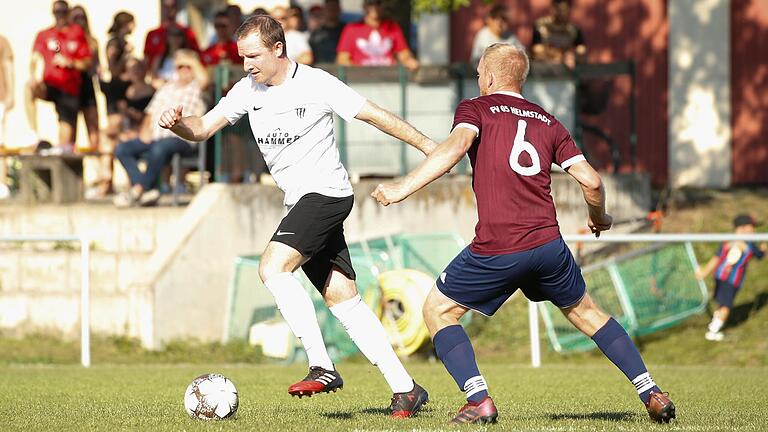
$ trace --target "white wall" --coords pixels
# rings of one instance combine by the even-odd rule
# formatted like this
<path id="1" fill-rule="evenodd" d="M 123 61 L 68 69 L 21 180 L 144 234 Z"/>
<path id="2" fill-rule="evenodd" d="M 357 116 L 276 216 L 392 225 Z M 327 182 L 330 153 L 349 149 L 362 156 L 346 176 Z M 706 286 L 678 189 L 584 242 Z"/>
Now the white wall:
<path id="1" fill-rule="evenodd" d="M 668 2 L 669 10 L 669 150 L 669 177 L 673 187 L 688 186 L 729 187 L 731 180 L 731 164 L 730 49 L 730 0 L 674 0 Z"/>

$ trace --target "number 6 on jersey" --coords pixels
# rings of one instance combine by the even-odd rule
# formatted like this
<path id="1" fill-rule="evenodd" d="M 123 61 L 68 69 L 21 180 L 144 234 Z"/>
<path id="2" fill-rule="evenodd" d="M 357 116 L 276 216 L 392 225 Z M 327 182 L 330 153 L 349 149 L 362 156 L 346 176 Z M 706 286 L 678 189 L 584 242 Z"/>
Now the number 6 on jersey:
<path id="1" fill-rule="evenodd" d="M 535 147 L 529 142 L 525 141 L 525 134 L 527 125 L 526 121 L 521 119 L 522 120 L 518 120 L 518 125 L 512 149 L 509 158 L 509 164 L 512 170 L 521 175 L 526 176 L 532 176 L 538 174 L 541 170 L 540 163 L 540 159 Z M 519 162 L 519 157 L 523 152 L 528 153 L 531 159 L 532 163 L 530 166 L 524 167 Z"/>

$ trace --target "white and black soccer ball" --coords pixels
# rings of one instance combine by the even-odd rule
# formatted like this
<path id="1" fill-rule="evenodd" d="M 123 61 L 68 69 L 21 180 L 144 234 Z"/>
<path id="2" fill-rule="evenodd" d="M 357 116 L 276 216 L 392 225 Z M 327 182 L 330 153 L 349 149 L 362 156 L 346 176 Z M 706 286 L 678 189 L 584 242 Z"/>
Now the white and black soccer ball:
<path id="1" fill-rule="evenodd" d="M 232 417 L 236 413 L 239 403 L 238 393 L 233 382 L 223 375 L 213 373 L 199 376 L 192 381 L 187 388 L 184 397 L 184 405 L 188 414 L 193 418 L 208 420 L 214 419 L 218 420 Z"/>

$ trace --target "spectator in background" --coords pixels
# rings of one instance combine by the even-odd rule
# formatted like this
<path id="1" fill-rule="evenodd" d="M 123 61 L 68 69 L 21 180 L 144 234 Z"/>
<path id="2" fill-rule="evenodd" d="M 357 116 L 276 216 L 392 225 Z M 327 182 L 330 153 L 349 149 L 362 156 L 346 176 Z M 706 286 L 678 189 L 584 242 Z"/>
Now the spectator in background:
<path id="1" fill-rule="evenodd" d="M 227 16 L 230 21 L 230 25 L 233 30 L 232 38 L 234 41 L 234 31 L 241 25 L 244 20 L 242 10 L 240 6 L 235 4 L 231 4 L 226 7 L 225 11 Z"/>
<path id="2" fill-rule="evenodd" d="M 533 32 L 532 51 L 532 56 L 534 60 L 547 63 L 564 64 L 572 69 L 577 62 L 583 62 L 586 58 L 586 47 L 581 30 L 569 21 L 571 5 L 571 0 L 551 0 L 550 13 L 536 21 Z"/>
<path id="3" fill-rule="evenodd" d="M 158 88 L 166 82 L 172 80 L 176 73 L 174 60 L 176 51 L 183 49 L 191 49 L 183 31 L 180 27 L 170 26 L 165 33 L 167 39 L 164 52 L 159 56 L 153 57 L 149 64 L 150 70 L 150 77 L 153 87 Z"/>
<path id="4" fill-rule="evenodd" d="M 139 130 L 145 116 L 144 111 L 151 100 L 155 92 L 155 88 L 148 84 L 146 78 L 148 68 L 145 62 L 134 57 L 130 57 L 126 62 L 126 72 L 129 80 L 129 84 L 126 90 L 124 99 L 117 104 L 123 121 L 120 128 L 119 141 L 126 141 L 138 138 Z"/>
<path id="5" fill-rule="evenodd" d="M 476 65 L 479 61 L 485 49 L 492 44 L 501 42 L 510 44 L 524 50 L 524 47 L 516 37 L 509 32 L 508 16 L 508 12 L 505 6 L 501 4 L 494 4 L 485 19 L 485 26 L 478 31 L 475 36 L 473 42 L 471 56 L 471 62 Z"/>
<path id="6" fill-rule="evenodd" d="M 168 39 L 165 33 L 171 28 L 179 28 L 183 33 L 185 40 L 184 46 L 195 51 L 199 54 L 199 46 L 194 32 L 190 29 L 176 22 L 176 18 L 178 11 L 177 0 L 162 0 L 161 5 L 161 25 L 147 34 L 144 47 L 144 57 L 148 65 L 153 65 L 157 58 L 162 57 L 166 52 L 166 44 Z"/>
<path id="7" fill-rule="evenodd" d="M 748 264 L 753 257 L 762 259 L 768 250 L 768 246 L 764 242 L 759 246 L 752 242 L 736 241 L 723 243 L 715 254 L 704 267 L 697 270 L 696 275 L 697 279 L 701 280 L 714 271 L 715 283 L 714 299 L 719 305 L 716 310 L 705 334 L 706 339 L 712 341 L 721 341 L 725 338 L 722 329 L 728 318 L 736 295 L 744 280 Z M 753 217 L 747 214 L 740 214 L 733 221 L 736 234 L 754 234 L 757 223 Z"/>
<path id="8" fill-rule="evenodd" d="M 270 15 L 267 10 L 261 7 L 258 7 L 253 10 L 252 15 Z"/>
<path id="9" fill-rule="evenodd" d="M 13 55 L 10 44 L 5 37 L 0 36 L 0 199 L 4 199 L 10 197 L 10 189 L 6 182 L 7 172 L 5 159 L 2 157 L 5 144 L 5 116 L 8 111 L 13 108 L 14 102 L 14 84 Z"/>
<path id="10" fill-rule="evenodd" d="M 114 16 L 112 25 L 108 31 L 109 37 L 106 47 L 106 56 L 109 81 L 105 79 L 100 81 L 101 89 L 105 96 L 107 104 L 108 121 L 106 135 L 109 141 L 114 145 L 122 123 L 122 116 L 119 111 L 119 103 L 125 100 L 126 91 L 131 82 L 127 72 L 127 62 L 133 51 L 133 47 L 126 39 L 133 31 L 135 27 L 135 20 L 133 15 L 127 12 L 121 11 Z"/>
<path id="11" fill-rule="evenodd" d="M 232 27 L 232 23 L 226 11 L 219 11 L 214 18 L 214 25 L 217 42 L 209 46 L 201 55 L 201 61 L 204 66 L 214 66 L 224 61 L 234 64 L 242 64 L 244 60 L 239 56 L 237 45 L 233 38 L 236 28 Z"/>
<path id="12" fill-rule="evenodd" d="M 186 156 L 194 154 L 197 148 L 196 143 L 183 140 L 169 130 L 161 128 L 158 123 L 161 115 L 168 106 L 182 106 L 187 115 L 202 116 L 206 108 L 202 98 L 200 82 L 207 82 L 206 73 L 195 52 L 188 49 L 180 49 L 174 55 L 174 63 L 178 72 L 174 79 L 160 87 L 147 107 L 138 138 L 120 143 L 115 151 L 115 155 L 126 170 L 132 186 L 130 190 L 115 197 L 114 204 L 119 207 L 126 207 L 138 205 L 148 206 L 157 204 L 161 194 L 156 187 L 161 171 L 170 161 L 172 156 L 177 153 Z M 147 161 L 146 171 L 142 173 L 138 167 L 139 157 Z"/>
<path id="13" fill-rule="evenodd" d="M 0 36 L 0 151 L 5 147 L 5 114 L 14 107 L 14 76 L 13 53 L 10 45 L 6 37 Z M 5 175 L 4 164 L 0 169 L 0 184 L 4 183 L 3 182 Z"/>
<path id="14" fill-rule="evenodd" d="M 37 132 L 37 117 L 33 99 L 42 99 L 54 103 L 58 117 L 59 131 L 59 143 L 50 153 L 72 152 L 74 148 L 77 116 L 80 104 L 79 100 L 82 80 L 81 72 L 89 70 L 91 63 L 91 52 L 83 30 L 80 26 L 69 23 L 69 4 L 63 0 L 58 0 L 53 3 L 52 11 L 55 19 L 55 25 L 38 33 L 35 39 L 30 67 L 32 76 L 27 87 L 30 98 L 27 113 L 33 129 Z M 42 78 L 38 72 L 42 62 Z"/>
<path id="15" fill-rule="evenodd" d="M 419 64 L 408 47 L 400 27 L 395 21 L 384 18 L 382 0 L 364 0 L 364 14 L 363 21 L 346 25 L 342 32 L 337 49 L 337 63 L 344 65 L 367 66 L 388 66 L 393 65 L 398 61 L 405 67 L 412 71 L 418 69 Z"/>
<path id="16" fill-rule="evenodd" d="M 313 55 L 308 40 L 308 35 L 300 30 L 303 25 L 303 12 L 300 7 L 294 6 L 287 9 L 281 6 L 276 6 L 271 13 L 272 17 L 280 23 L 283 28 L 286 42 L 286 51 L 288 58 L 298 63 L 309 64 L 313 64 Z"/>
<path id="17" fill-rule="evenodd" d="M 99 122 L 97 104 L 95 92 L 94 79 L 97 75 L 99 68 L 98 41 L 91 33 L 88 19 L 84 8 L 78 5 L 71 8 L 69 18 L 72 23 L 78 25 L 83 29 L 92 60 L 88 69 L 81 71 L 81 82 L 79 96 L 79 108 L 82 113 L 84 118 L 89 141 L 88 151 L 95 152 L 99 150 L 100 138 Z"/>
<path id="18" fill-rule="evenodd" d="M 313 54 L 316 63 L 333 63 L 336 61 L 337 49 L 341 35 L 345 25 L 340 19 L 341 11 L 339 0 L 326 0 L 322 12 L 323 12 L 321 24 L 317 29 L 311 31 L 309 41 Z"/>
<path id="19" fill-rule="evenodd" d="M 310 34 L 321 27 L 323 23 L 325 14 L 323 6 L 316 4 L 310 7 L 308 11 L 307 16 L 306 31 L 310 33 Z"/>

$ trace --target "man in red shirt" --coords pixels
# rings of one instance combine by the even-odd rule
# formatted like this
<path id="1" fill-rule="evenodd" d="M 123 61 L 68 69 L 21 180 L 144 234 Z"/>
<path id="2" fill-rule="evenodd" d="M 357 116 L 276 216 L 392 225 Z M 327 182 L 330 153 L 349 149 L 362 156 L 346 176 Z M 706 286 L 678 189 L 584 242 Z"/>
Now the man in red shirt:
<path id="1" fill-rule="evenodd" d="M 230 17 L 225 11 L 220 11 L 215 15 L 214 22 L 214 26 L 216 34 L 216 42 L 210 45 L 201 55 L 201 60 L 204 66 L 214 66 L 223 61 L 228 61 L 233 64 L 243 65 L 243 60 L 238 54 L 237 44 L 233 39 L 234 31 Z"/>
<path id="2" fill-rule="evenodd" d="M 162 0 L 161 7 L 161 25 L 147 34 L 144 47 L 144 57 L 147 64 L 153 64 L 154 59 L 163 55 L 166 49 L 166 39 L 168 27 L 175 26 L 181 29 L 184 33 L 187 40 L 186 48 L 192 49 L 199 54 L 200 51 L 195 34 L 192 30 L 176 22 L 176 18 L 178 10 L 177 0 Z"/>
<path id="3" fill-rule="evenodd" d="M 393 66 L 398 61 L 410 70 L 418 70 L 419 64 L 408 47 L 400 27 L 395 21 L 384 18 L 381 0 L 365 0 L 363 21 L 346 25 L 341 35 L 337 49 L 337 63 L 343 65 L 366 66 Z"/>
<path id="4" fill-rule="evenodd" d="M 74 146 L 77 116 L 79 108 L 79 95 L 81 83 L 81 71 L 87 70 L 91 63 L 91 53 L 83 29 L 75 24 L 70 24 L 68 19 L 69 7 L 66 1 L 58 0 L 53 3 L 53 14 L 55 18 L 55 25 L 38 33 L 34 42 L 30 70 L 37 71 L 41 62 L 43 66 L 42 79 L 33 74 L 29 87 L 33 97 L 54 102 L 59 120 L 59 151 L 71 151 Z M 29 119 L 36 130 L 36 118 Z"/>
<path id="5" fill-rule="evenodd" d="M 424 305 L 424 316 L 437 353 L 461 390 L 466 393 L 467 402 L 453 419 L 452 423 L 478 423 L 495 422 L 498 414 L 485 381 L 477 366 L 472 345 L 458 321 L 470 308 L 490 317 L 519 288 L 532 301 L 552 301 L 575 327 L 591 338 L 603 352 L 630 379 L 654 422 L 667 422 L 675 417 L 675 406 L 655 384 L 634 344 L 620 324 L 596 306 L 587 292 L 580 270 L 560 235 L 554 203 L 550 195 L 550 168 L 552 163 L 559 165 L 580 184 L 589 210 L 588 226 L 596 236 L 612 226 L 612 217 L 605 212 L 605 194 L 600 176 L 586 160 L 566 129 L 551 114 L 523 98 L 521 91 L 529 70 L 529 59 L 522 49 L 506 43 L 496 43 L 485 50 L 477 69 L 481 97 L 463 101 L 457 107 L 452 131 L 448 139 L 435 149 L 422 164 L 398 183 L 379 185 L 372 195 L 384 205 L 400 201 L 448 171 L 468 152 L 473 169 L 473 187 L 476 197 L 479 219 L 472 244 L 464 250 L 447 266 L 428 295 Z"/>

